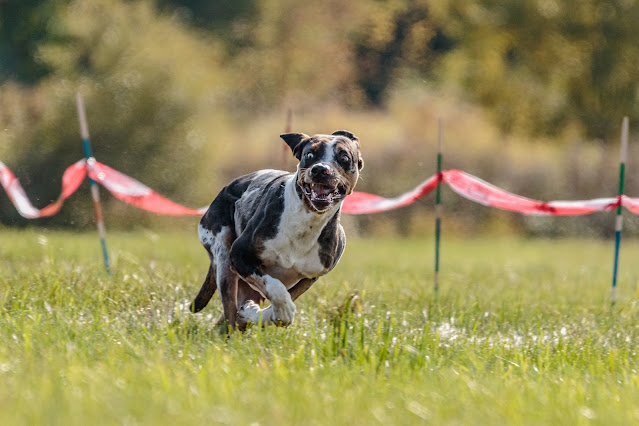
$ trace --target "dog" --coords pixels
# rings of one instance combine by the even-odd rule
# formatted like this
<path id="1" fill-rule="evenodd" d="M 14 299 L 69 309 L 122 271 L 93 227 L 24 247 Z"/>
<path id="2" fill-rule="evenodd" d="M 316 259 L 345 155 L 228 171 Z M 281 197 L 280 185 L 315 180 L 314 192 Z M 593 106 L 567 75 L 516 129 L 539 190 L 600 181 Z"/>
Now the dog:
<path id="1" fill-rule="evenodd" d="M 294 301 L 310 288 L 318 278 L 326 274 L 336 266 L 345 249 L 345 234 L 340 222 L 341 207 L 345 197 L 353 192 L 363 166 L 358 138 L 350 132 L 341 130 L 328 135 L 320 134 L 309 136 L 303 133 L 287 133 L 280 135 L 299 162 L 295 173 L 275 170 L 261 170 L 238 178 L 222 189 L 201 219 L 198 229 L 199 239 L 209 255 L 210 265 L 202 287 L 190 306 L 191 313 L 201 311 L 218 289 L 224 313 L 218 323 L 230 330 L 236 329 L 243 330 L 250 324 L 288 326 L 293 322 L 296 308 Z M 271 306 L 261 308 L 267 299 Z"/>

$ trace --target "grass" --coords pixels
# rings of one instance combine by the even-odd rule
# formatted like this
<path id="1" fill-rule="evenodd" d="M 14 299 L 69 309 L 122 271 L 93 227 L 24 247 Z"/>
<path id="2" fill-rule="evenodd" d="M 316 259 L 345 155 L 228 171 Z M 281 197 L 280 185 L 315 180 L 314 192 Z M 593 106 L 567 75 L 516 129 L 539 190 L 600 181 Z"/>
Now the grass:
<path id="1" fill-rule="evenodd" d="M 340 265 L 299 300 L 296 320 L 290 328 L 253 329 L 226 339 L 213 327 L 221 308 L 218 300 L 200 314 L 192 315 L 185 309 L 204 277 L 207 259 L 193 232 L 110 234 L 108 240 L 114 266 L 111 278 L 103 273 L 96 235 L 2 230 L 0 238 L 0 424 L 209 424 L 222 423 L 235 424 L 631 424 L 639 422 L 639 381 L 637 351 L 639 336 L 638 273 L 630 264 L 639 254 L 639 243 L 623 241 L 618 304 L 611 309 L 608 298 L 613 246 L 608 242 L 581 240 L 456 239 L 443 242 L 441 288 L 436 298 L 432 289 L 432 241 L 406 240 L 350 240 Z"/>

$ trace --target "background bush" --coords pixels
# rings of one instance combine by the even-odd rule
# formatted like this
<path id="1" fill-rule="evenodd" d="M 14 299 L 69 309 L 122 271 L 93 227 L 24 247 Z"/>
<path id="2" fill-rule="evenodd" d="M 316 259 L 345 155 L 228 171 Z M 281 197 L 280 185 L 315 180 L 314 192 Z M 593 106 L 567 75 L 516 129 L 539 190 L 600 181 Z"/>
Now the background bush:
<path id="1" fill-rule="evenodd" d="M 575 5 L 567 0 L 499 3 L 493 0 L 406 1 L 296 2 L 291 0 L 223 2 L 184 0 L 142 1 L 108 0 L 0 2 L 0 158 L 17 174 L 34 204 L 43 207 L 58 196 L 63 168 L 82 157 L 74 97 L 77 90 L 84 94 L 95 157 L 181 203 L 195 207 L 207 204 L 226 181 L 256 168 L 281 166 L 281 143 L 277 135 L 284 130 L 287 109 L 294 111 L 293 130 L 314 133 L 346 128 L 360 136 L 367 164 L 358 189 L 391 196 L 407 190 L 433 174 L 437 119 L 445 118 L 445 167 L 463 169 L 514 192 L 538 199 L 583 199 L 616 194 L 617 142 L 622 115 L 639 118 L 639 93 L 637 3 L 588 0 Z M 612 219 L 603 213 L 585 218 L 526 218 L 477 206 L 445 191 L 448 227 L 462 233 L 523 231 L 532 235 L 607 235 Z M 432 198 L 388 214 L 349 219 L 363 232 L 431 233 Z M 31 225 L 82 228 L 92 226 L 92 211 L 86 191 L 71 198 L 57 217 L 33 221 L 20 218 L 4 193 L 0 193 L 0 223 L 9 226 Z M 193 219 L 163 218 L 137 210 L 104 195 L 108 227 L 192 226 Z M 637 195 L 634 154 L 629 161 L 627 194 Z"/>

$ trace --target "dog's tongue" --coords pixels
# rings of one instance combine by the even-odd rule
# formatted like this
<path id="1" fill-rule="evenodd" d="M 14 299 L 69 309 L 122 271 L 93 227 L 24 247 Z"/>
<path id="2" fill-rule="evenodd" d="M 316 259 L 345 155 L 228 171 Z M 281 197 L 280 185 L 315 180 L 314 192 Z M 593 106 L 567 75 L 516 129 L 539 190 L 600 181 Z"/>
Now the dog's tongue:
<path id="1" fill-rule="evenodd" d="M 325 198 L 329 196 L 329 195 L 333 193 L 333 189 L 327 187 L 323 185 L 321 185 L 314 184 L 311 188 L 314 196 L 317 197 L 321 198 Z"/>

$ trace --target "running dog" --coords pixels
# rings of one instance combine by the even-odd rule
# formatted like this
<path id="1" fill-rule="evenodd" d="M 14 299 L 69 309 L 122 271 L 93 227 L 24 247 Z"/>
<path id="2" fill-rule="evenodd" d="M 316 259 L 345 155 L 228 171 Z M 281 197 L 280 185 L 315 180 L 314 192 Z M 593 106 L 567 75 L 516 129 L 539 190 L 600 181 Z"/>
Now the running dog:
<path id="1" fill-rule="evenodd" d="M 294 301 L 311 287 L 316 280 L 333 269 L 342 255 L 345 245 L 345 234 L 340 222 L 341 205 L 345 197 L 353 192 L 363 165 L 358 138 L 349 132 L 340 130 L 328 135 L 320 134 L 311 136 L 301 133 L 287 133 L 280 135 L 299 162 L 296 173 L 273 170 L 262 170 L 240 177 L 222 189 L 200 221 L 198 235 L 210 258 L 210 266 L 202 287 L 190 307 L 191 313 L 203 310 L 217 289 L 223 306 L 223 314 L 219 324 L 243 330 L 251 323 L 257 323 L 287 326 L 293 322 L 296 308 Z M 267 308 L 260 308 L 267 298 L 270 304 Z"/>

